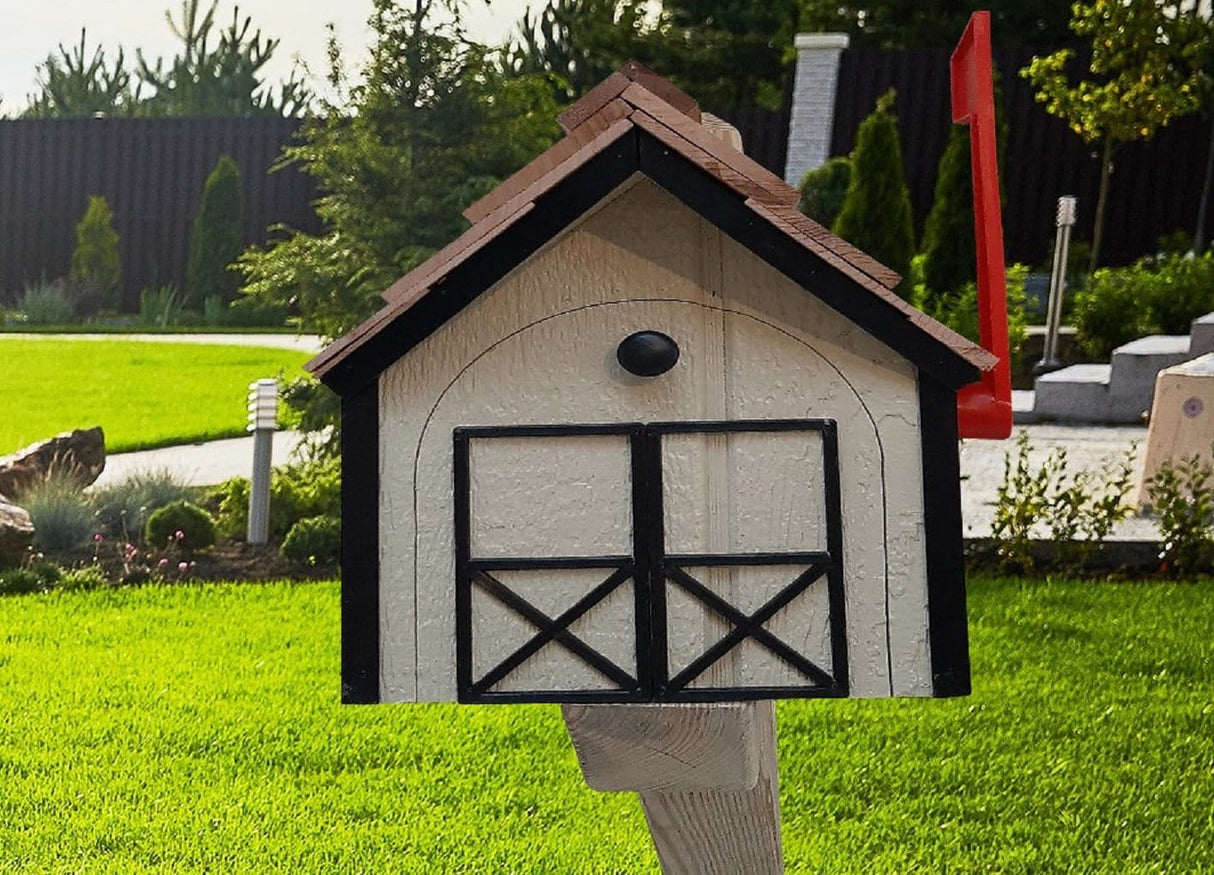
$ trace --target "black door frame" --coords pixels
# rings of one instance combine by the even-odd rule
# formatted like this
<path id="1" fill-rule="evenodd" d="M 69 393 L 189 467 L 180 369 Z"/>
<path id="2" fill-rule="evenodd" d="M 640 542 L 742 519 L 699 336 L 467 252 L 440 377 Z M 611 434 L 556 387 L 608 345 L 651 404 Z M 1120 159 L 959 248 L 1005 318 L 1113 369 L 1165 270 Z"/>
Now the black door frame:
<path id="1" fill-rule="evenodd" d="M 810 697 L 843 697 L 849 694 L 837 429 L 834 419 L 784 419 L 647 423 L 459 427 L 453 431 L 456 570 L 456 650 L 458 699 L 462 702 L 675 702 Z M 699 554 L 666 554 L 663 499 L 662 438 L 670 434 L 715 434 L 816 431 L 822 440 L 827 551 Z M 484 558 L 471 556 L 471 515 L 470 442 L 504 437 L 620 436 L 628 438 L 631 464 L 632 555 Z M 635 677 L 568 631 L 574 622 L 628 581 L 633 581 L 636 620 Z M 668 586 L 678 586 L 710 610 L 732 623 L 734 628 L 672 679 L 668 668 L 666 594 Z M 822 578 L 827 585 L 832 671 L 827 672 L 763 628 L 769 618 Z M 472 586 L 479 587 L 535 627 L 536 633 L 508 658 L 477 679 L 472 676 Z M 493 692 L 491 688 L 548 643 L 557 642 L 615 684 L 615 689 L 547 690 Z M 725 602 L 687 572 L 688 567 L 802 565 L 807 569 L 757 610 L 748 614 Z M 494 571 L 597 568 L 605 572 L 605 580 L 555 618 L 549 616 L 498 581 Z M 786 686 L 688 687 L 704 670 L 746 639 L 752 639 L 804 676 L 808 683 Z"/>

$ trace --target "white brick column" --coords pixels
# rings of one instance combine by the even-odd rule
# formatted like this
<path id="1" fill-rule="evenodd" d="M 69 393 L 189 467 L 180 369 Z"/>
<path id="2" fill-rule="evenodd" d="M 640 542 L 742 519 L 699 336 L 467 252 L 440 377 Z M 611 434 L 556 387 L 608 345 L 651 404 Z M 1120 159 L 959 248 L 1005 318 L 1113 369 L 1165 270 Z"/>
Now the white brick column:
<path id="1" fill-rule="evenodd" d="M 789 129 L 785 179 L 791 185 L 796 186 L 805 172 L 823 164 L 829 156 L 840 55 L 848 45 L 848 35 L 839 33 L 809 33 L 796 35 L 797 59 Z"/>

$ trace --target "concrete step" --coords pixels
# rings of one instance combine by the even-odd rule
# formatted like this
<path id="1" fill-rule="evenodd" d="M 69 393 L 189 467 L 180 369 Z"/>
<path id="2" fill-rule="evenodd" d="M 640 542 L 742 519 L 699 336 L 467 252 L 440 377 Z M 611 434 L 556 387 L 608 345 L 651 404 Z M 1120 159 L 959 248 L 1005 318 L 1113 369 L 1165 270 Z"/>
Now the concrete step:
<path id="1" fill-rule="evenodd" d="M 1214 311 L 1194 320 L 1191 325 L 1190 344 L 1190 356 L 1194 358 L 1205 354 L 1214 352 Z"/>
<path id="2" fill-rule="evenodd" d="M 1081 422 L 1138 422 L 1137 415 L 1119 420 L 1110 404 L 1110 378 L 1113 367 L 1109 364 L 1078 364 L 1039 377 L 1035 380 L 1033 418 L 1038 421 Z"/>
<path id="3" fill-rule="evenodd" d="M 1139 384 L 1153 387 L 1156 375 L 1162 370 L 1190 359 L 1190 335 L 1152 335 L 1135 340 L 1116 348 L 1112 355 L 1112 371 L 1110 383 L 1120 392 L 1124 386 L 1136 386 L 1126 391 L 1136 392 Z"/>

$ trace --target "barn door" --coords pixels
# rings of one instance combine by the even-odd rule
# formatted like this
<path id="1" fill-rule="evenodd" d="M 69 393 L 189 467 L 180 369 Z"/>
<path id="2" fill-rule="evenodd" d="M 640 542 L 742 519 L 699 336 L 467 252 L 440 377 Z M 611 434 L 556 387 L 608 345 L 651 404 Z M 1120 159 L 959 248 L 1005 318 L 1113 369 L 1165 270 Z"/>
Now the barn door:
<path id="1" fill-rule="evenodd" d="M 755 421 L 463 428 L 454 432 L 457 676 L 460 701 L 684 701 L 848 694 L 837 440 L 832 420 Z"/>

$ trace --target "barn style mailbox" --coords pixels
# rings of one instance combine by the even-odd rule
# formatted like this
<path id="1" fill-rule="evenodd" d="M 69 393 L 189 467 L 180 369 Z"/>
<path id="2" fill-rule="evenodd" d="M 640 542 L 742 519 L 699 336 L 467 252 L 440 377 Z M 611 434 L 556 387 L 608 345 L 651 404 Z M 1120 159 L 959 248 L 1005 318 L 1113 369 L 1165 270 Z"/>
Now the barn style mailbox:
<path id="1" fill-rule="evenodd" d="M 958 392 L 997 364 L 995 356 L 928 318 L 893 294 L 898 276 L 797 212 L 797 192 L 740 152 L 734 132 L 669 83 L 629 63 L 561 114 L 566 137 L 466 211 L 472 228 L 385 292 L 386 306 L 313 360 L 311 369 L 341 396 L 343 456 L 343 695 L 345 702 L 561 702 L 587 781 L 597 789 L 638 790 L 666 872 L 777 872 L 781 869 L 773 698 L 947 696 L 969 692 L 958 456 Z"/>
<path id="2" fill-rule="evenodd" d="M 472 228 L 384 293 L 384 309 L 322 352 L 310 368 L 343 399 L 343 689 L 347 702 L 673 702 L 810 697 L 947 696 L 969 692 L 959 500 L 956 392 L 994 364 L 994 356 L 903 303 L 892 290 L 899 277 L 796 211 L 797 192 L 719 137 L 722 126 L 671 84 L 635 64 L 623 67 L 561 115 L 566 137 L 466 211 Z"/>

